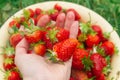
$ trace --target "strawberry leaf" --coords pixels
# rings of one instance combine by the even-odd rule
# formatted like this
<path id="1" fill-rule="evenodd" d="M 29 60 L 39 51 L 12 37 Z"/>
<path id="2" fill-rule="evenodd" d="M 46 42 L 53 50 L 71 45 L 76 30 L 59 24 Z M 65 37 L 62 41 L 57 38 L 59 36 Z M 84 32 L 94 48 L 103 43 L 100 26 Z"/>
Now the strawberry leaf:
<path id="1" fill-rule="evenodd" d="M 91 57 L 85 57 L 82 59 L 82 63 L 84 66 L 85 71 L 91 71 L 92 66 L 93 68 L 93 63 L 90 58 Z"/>
<path id="2" fill-rule="evenodd" d="M 119 51 L 118 47 L 115 47 L 114 50 L 115 50 L 115 54 L 118 54 L 119 52 Z"/>
<path id="3" fill-rule="evenodd" d="M 111 32 L 104 32 L 103 35 L 106 39 L 109 39 L 110 37 Z"/>
<path id="4" fill-rule="evenodd" d="M 87 80 L 96 80 L 96 77 L 94 76 L 89 79 Z"/>
<path id="5" fill-rule="evenodd" d="M 48 34 L 48 36 L 50 39 L 52 43 L 54 43 L 58 41 L 56 37 L 57 32 L 58 34 L 58 29 L 57 31 L 54 27 L 53 29 L 49 30 L 47 36 Z"/>
<path id="6" fill-rule="evenodd" d="M 87 39 L 87 35 L 83 33 L 78 36 L 78 40 L 79 42 L 83 42 Z"/>
<path id="7" fill-rule="evenodd" d="M 101 44 L 100 44 L 96 46 L 96 50 L 100 55 L 105 56 L 107 56 L 105 54 L 105 50 L 99 46 L 101 46 Z"/>
<path id="8" fill-rule="evenodd" d="M 103 68 L 103 72 L 107 77 L 111 71 L 112 67 L 111 66 L 111 57 L 110 56 L 106 56 L 105 58 L 107 62 L 107 66 Z"/>
<path id="9" fill-rule="evenodd" d="M 87 35 L 88 34 L 95 35 L 96 33 L 91 27 L 89 22 L 85 23 L 80 23 L 80 28 L 82 32 L 83 33 Z"/>
<path id="10" fill-rule="evenodd" d="M 15 25 L 13 26 L 12 27 L 8 29 L 8 33 L 10 34 L 14 34 L 18 32 L 19 30 Z"/>
<path id="11" fill-rule="evenodd" d="M 53 62 L 54 63 L 58 63 L 65 64 L 57 58 L 57 56 L 52 50 L 48 49 L 46 55 L 46 56 L 48 59 L 49 60 Z"/>
<path id="12" fill-rule="evenodd" d="M 24 17 L 27 19 L 30 17 L 30 13 L 29 10 L 24 9 L 23 12 Z"/>

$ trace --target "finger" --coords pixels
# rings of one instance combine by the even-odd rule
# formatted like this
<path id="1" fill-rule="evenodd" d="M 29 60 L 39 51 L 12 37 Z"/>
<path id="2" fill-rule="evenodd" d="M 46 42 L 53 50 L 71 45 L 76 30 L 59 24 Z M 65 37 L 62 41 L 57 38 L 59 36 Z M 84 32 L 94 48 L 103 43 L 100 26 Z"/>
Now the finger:
<path id="1" fill-rule="evenodd" d="M 78 21 L 74 21 L 70 28 L 70 34 L 69 38 L 75 38 L 76 40 L 78 33 L 78 29 L 79 25 Z"/>
<path id="2" fill-rule="evenodd" d="M 57 17 L 56 22 L 56 26 L 59 27 L 64 27 L 65 17 L 65 13 L 60 13 Z"/>
<path id="3" fill-rule="evenodd" d="M 38 20 L 37 25 L 38 26 L 42 26 L 42 27 L 46 26 L 46 24 L 50 22 L 50 17 L 48 15 L 44 15 Z"/>
<path id="4" fill-rule="evenodd" d="M 65 25 L 64 26 L 66 27 L 63 27 L 67 30 L 70 30 L 70 28 L 75 19 L 75 16 L 73 12 L 71 11 L 69 11 L 66 16 Z"/>
<path id="5" fill-rule="evenodd" d="M 16 53 L 15 51 L 16 55 L 16 56 L 21 55 L 24 53 L 27 53 L 28 47 L 28 43 L 24 37 L 18 44 L 16 47 Z"/>

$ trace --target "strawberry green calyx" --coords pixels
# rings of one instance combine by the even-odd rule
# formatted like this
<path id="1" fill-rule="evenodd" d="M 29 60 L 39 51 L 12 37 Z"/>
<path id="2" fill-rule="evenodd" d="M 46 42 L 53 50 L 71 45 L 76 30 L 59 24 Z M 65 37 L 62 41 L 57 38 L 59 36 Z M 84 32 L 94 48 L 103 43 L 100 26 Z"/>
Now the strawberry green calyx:
<path id="1" fill-rule="evenodd" d="M 11 58 L 6 58 L 4 61 L 5 64 L 10 64 L 14 63 L 13 59 Z"/>
<path id="2" fill-rule="evenodd" d="M 7 55 L 14 55 L 15 53 L 15 49 L 12 47 L 6 47 L 5 50 L 4 54 L 5 53 Z"/>
<path id="3" fill-rule="evenodd" d="M 12 26 L 14 27 L 8 29 L 8 33 L 11 35 L 19 32 L 19 30 L 16 26 Z"/>
<path id="4" fill-rule="evenodd" d="M 91 27 L 89 22 L 85 23 L 80 23 L 80 28 L 82 32 L 83 33 L 87 35 L 88 34 L 92 34 L 93 35 L 97 33 L 91 28 Z"/>
<path id="5" fill-rule="evenodd" d="M 50 9 L 48 12 L 48 14 L 53 14 L 58 11 L 54 9 Z"/>
<path id="6" fill-rule="evenodd" d="M 58 41 L 56 37 L 57 32 L 58 34 L 58 29 L 57 31 L 54 27 L 53 29 L 49 30 L 47 36 L 48 34 L 48 36 L 52 42 L 53 43 L 57 42 Z"/>
<path id="7" fill-rule="evenodd" d="M 79 42 L 83 42 L 87 39 L 87 35 L 83 33 L 78 36 L 78 40 Z"/>
<path id="8" fill-rule="evenodd" d="M 93 63 L 90 59 L 90 57 L 86 57 L 82 58 L 82 64 L 84 64 L 84 70 L 87 71 L 91 71 L 92 66 L 93 68 Z"/>
<path id="9" fill-rule="evenodd" d="M 24 9 L 23 12 L 24 17 L 27 19 L 30 17 L 30 13 L 29 10 Z"/>
<path id="10" fill-rule="evenodd" d="M 97 47 L 96 45 L 96 50 L 100 55 L 105 56 L 107 56 L 105 54 L 105 50 L 99 46 L 101 46 L 101 45 L 100 43 Z"/>
<path id="11" fill-rule="evenodd" d="M 105 59 L 107 62 L 107 66 L 103 68 L 102 72 L 107 76 L 108 76 L 108 75 L 111 71 L 112 67 L 111 66 L 111 60 L 110 56 L 106 56 Z"/>
<path id="12" fill-rule="evenodd" d="M 54 63 L 64 63 L 62 61 L 58 59 L 56 53 L 55 55 L 55 51 L 54 53 L 53 51 L 48 49 L 46 55 L 47 59 L 53 62 Z"/>

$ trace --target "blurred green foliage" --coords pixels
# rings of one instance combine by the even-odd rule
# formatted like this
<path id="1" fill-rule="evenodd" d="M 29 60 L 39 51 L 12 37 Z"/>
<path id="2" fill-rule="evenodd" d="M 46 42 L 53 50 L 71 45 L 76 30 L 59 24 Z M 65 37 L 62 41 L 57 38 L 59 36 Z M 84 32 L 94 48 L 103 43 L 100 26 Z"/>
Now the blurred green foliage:
<path id="1" fill-rule="evenodd" d="M 117 29 L 118 34 L 120 35 L 120 0 L 61 0 L 62 1 L 66 1 L 71 2 L 85 6 L 93 10 L 105 18 L 113 27 Z M 52 1 L 50 0 L 0 0 L 0 26 L 12 15 L 17 11 L 29 5 L 45 1 Z M 59 0 L 57 0 L 59 1 L 61 1 Z"/>

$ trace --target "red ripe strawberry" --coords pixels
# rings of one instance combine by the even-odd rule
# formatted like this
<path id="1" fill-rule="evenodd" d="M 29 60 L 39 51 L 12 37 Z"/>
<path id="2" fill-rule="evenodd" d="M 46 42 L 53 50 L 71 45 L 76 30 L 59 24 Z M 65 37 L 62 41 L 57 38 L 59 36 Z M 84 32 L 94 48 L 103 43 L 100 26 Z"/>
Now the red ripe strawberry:
<path id="1" fill-rule="evenodd" d="M 30 14 L 30 17 L 34 17 L 34 13 L 35 14 L 33 10 L 32 9 L 28 9 Z"/>
<path id="2" fill-rule="evenodd" d="M 72 77 L 71 76 L 69 80 L 76 80 Z"/>
<path id="3" fill-rule="evenodd" d="M 87 74 L 84 72 L 80 70 L 78 70 L 72 69 L 71 75 L 74 79 L 75 80 L 88 80 Z"/>
<path id="4" fill-rule="evenodd" d="M 96 35 L 102 36 L 103 35 L 102 30 L 100 27 L 101 26 L 96 25 L 92 25 L 92 29 L 98 34 Z"/>
<path id="5" fill-rule="evenodd" d="M 40 8 L 36 8 L 35 10 L 35 14 L 38 15 L 40 15 L 42 11 Z"/>
<path id="6" fill-rule="evenodd" d="M 17 26 L 15 27 L 20 28 L 20 23 L 18 21 L 14 20 L 9 23 L 9 27 Z"/>
<path id="7" fill-rule="evenodd" d="M 22 40 L 23 36 L 19 33 L 17 33 L 13 34 L 10 38 L 10 43 L 13 47 L 17 47 L 15 46 Z"/>
<path id="8" fill-rule="evenodd" d="M 106 65 L 107 64 L 105 58 L 103 58 L 100 54 L 96 53 L 95 53 L 91 55 L 90 58 L 93 62 L 93 66 L 92 70 L 94 75 L 97 77 L 99 77 L 101 74 L 103 69 Z"/>
<path id="9" fill-rule="evenodd" d="M 69 38 L 69 31 L 62 28 L 60 28 L 58 34 L 57 32 L 56 36 L 59 42 Z"/>
<path id="10" fill-rule="evenodd" d="M 88 57 L 89 54 L 86 50 L 82 49 L 76 49 L 73 54 L 73 56 L 72 67 L 76 69 L 82 70 L 84 67 L 84 63 L 83 65 L 82 60 L 84 57 Z"/>
<path id="11" fill-rule="evenodd" d="M 73 54 L 74 50 L 75 50 L 78 43 L 79 42 L 75 39 L 67 39 L 65 40 L 55 44 L 53 47 L 53 51 L 55 52 L 58 59 L 62 61 L 66 61 L 70 59 Z"/>
<path id="12" fill-rule="evenodd" d="M 46 52 L 46 48 L 45 45 L 41 44 L 36 44 L 34 47 L 34 51 L 37 55 L 44 56 L 45 52 Z"/>
<path id="13" fill-rule="evenodd" d="M 26 20 L 25 17 L 20 17 L 20 23 L 22 23 Z"/>
<path id="14" fill-rule="evenodd" d="M 112 56 L 114 54 L 115 50 L 114 51 L 115 47 L 114 44 L 110 41 L 106 41 L 102 43 L 101 47 L 104 49 L 105 53 L 106 54 Z"/>
<path id="15" fill-rule="evenodd" d="M 50 39 L 47 35 L 47 32 L 43 32 L 43 41 L 45 42 L 46 48 L 51 49 L 52 49 L 53 45 L 53 44 Z"/>
<path id="16" fill-rule="evenodd" d="M 100 40 L 100 39 L 98 35 L 89 35 L 88 34 L 87 39 L 85 42 L 88 48 L 89 47 L 93 47 L 95 45 L 99 44 Z"/>
<path id="17" fill-rule="evenodd" d="M 10 70 L 14 68 L 15 66 L 13 59 L 14 58 L 6 58 L 3 63 L 3 66 L 5 70 Z"/>
<path id="18" fill-rule="evenodd" d="M 59 12 L 57 11 L 51 14 L 50 15 L 51 20 L 56 21 L 57 17 L 59 14 Z"/>
<path id="19" fill-rule="evenodd" d="M 56 4 L 55 3 L 54 9 L 60 11 L 62 10 L 62 7 L 60 5 Z"/>
<path id="20" fill-rule="evenodd" d="M 96 80 L 106 80 L 105 75 L 103 74 L 101 74 L 100 77 L 97 77 Z"/>
<path id="21" fill-rule="evenodd" d="M 6 58 L 10 58 L 14 59 L 15 55 L 15 51 L 13 47 L 6 47 L 5 49 L 4 56 L 5 60 Z"/>
<path id="22" fill-rule="evenodd" d="M 71 8 L 72 9 L 68 9 L 67 12 L 72 11 L 73 11 L 73 12 L 75 15 L 75 20 L 80 20 L 81 18 L 81 17 L 77 11 L 75 9 Z"/>
<path id="23" fill-rule="evenodd" d="M 42 33 L 44 33 L 42 31 L 38 30 L 36 31 L 34 31 L 34 32 L 30 34 L 26 34 L 25 37 L 29 44 L 30 43 L 31 45 L 31 43 L 35 43 L 41 40 L 43 35 Z"/>
<path id="24" fill-rule="evenodd" d="M 19 73 L 15 71 L 7 71 L 5 75 L 5 80 L 22 80 Z"/>

